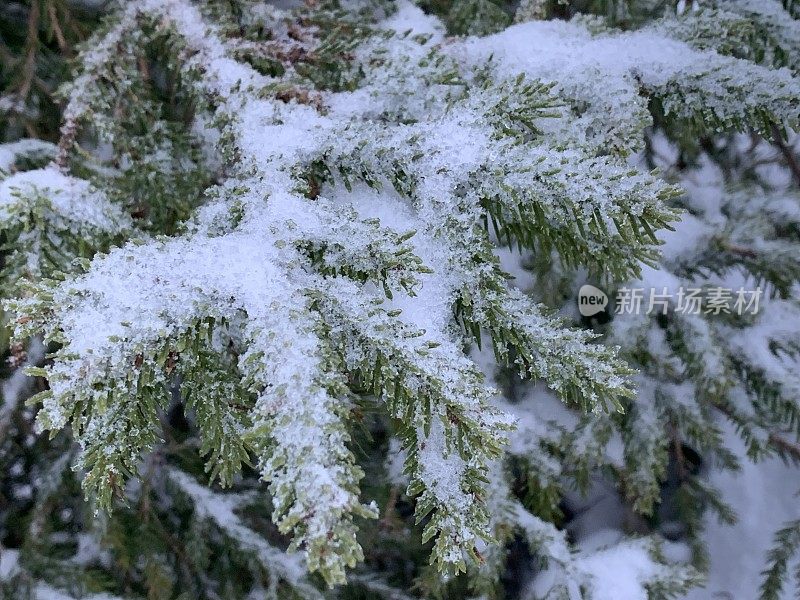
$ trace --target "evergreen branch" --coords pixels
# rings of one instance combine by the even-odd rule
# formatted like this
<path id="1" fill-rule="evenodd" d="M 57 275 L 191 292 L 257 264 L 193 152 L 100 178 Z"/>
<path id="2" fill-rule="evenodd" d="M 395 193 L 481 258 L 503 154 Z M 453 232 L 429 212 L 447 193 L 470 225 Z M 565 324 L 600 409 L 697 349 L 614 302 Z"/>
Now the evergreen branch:
<path id="1" fill-rule="evenodd" d="M 386 400 L 390 414 L 403 423 L 400 433 L 407 453 L 405 471 L 412 477 L 407 494 L 418 497 L 416 512 L 418 523 L 432 514 L 423 534 L 423 541 L 437 536 L 431 561 L 436 561 L 440 570 L 457 573 L 466 569 L 467 561 L 478 559 L 477 546 L 492 539 L 486 528 L 488 518 L 484 505 L 485 492 L 483 484 L 487 460 L 497 456 L 503 443 L 502 432 L 513 425 L 507 417 L 487 404 L 488 392 L 482 384 L 482 380 L 453 344 L 425 339 L 425 334 L 398 321 L 377 302 L 370 309 L 348 299 L 356 297 L 355 290 L 338 281 L 334 293 L 318 298 L 317 310 L 321 310 L 326 321 L 352 323 L 353 329 L 331 332 L 343 337 L 337 342 L 346 358 L 345 348 L 355 344 L 365 349 L 363 357 L 347 369 L 356 377 L 356 385 Z"/>
<path id="2" fill-rule="evenodd" d="M 169 470 L 168 477 L 180 490 L 190 498 L 199 517 L 210 520 L 234 540 L 243 548 L 254 552 L 260 563 L 273 577 L 285 580 L 305 598 L 312 599 L 323 598 L 322 594 L 304 577 L 301 560 L 288 556 L 277 548 L 271 546 L 252 530 L 247 527 L 235 513 L 238 502 L 235 496 L 218 494 L 199 484 L 184 472 L 173 468 Z"/>
<path id="3" fill-rule="evenodd" d="M 767 556 L 768 566 L 761 574 L 763 579 L 760 588 L 760 600 L 779 600 L 786 580 L 789 560 L 800 547 L 800 519 L 786 524 L 783 528 L 775 533 L 773 545 Z"/>
<path id="4" fill-rule="evenodd" d="M 738 465 L 716 413 L 729 419 L 754 459 L 771 450 L 788 461 L 800 456 L 786 433 L 798 429 L 796 307 L 790 293 L 799 278 L 793 257 L 800 227 L 794 196 L 755 190 L 695 196 L 692 160 L 728 162 L 721 178 L 766 180 L 760 164 L 736 162 L 743 152 L 715 134 L 722 129 L 753 130 L 776 137 L 798 124 L 798 81 L 791 69 L 791 24 L 776 25 L 767 8 L 746 24 L 749 0 L 718 0 L 714 13 L 701 10 L 623 34 L 609 26 L 614 19 L 638 27 L 647 11 L 628 1 L 591 3 L 616 13 L 607 23 L 595 17 L 522 23 L 482 39 L 447 39 L 441 22 L 407 3 L 346 6 L 327 1 L 284 10 L 249 1 L 137 0 L 118 7 L 77 57 L 78 76 L 65 88 L 65 117 L 55 166 L 39 169 L 54 149 L 0 145 L 0 228 L 4 237 L 2 280 L 18 342 L 40 335 L 55 352 L 41 368 L 32 349 L 28 372 L 50 387 L 36 397 L 38 429 L 73 428 L 84 489 L 120 528 L 132 513 L 116 503 L 140 494 L 138 516 L 159 520 L 132 549 L 130 532 L 112 532 L 115 563 L 130 565 L 110 582 L 131 593 L 150 592 L 173 575 L 198 595 L 255 593 L 268 572 L 270 590 L 319 597 L 302 570 L 316 571 L 331 588 L 366 557 L 358 520 L 377 517 L 377 505 L 360 497 L 385 492 L 373 477 L 374 441 L 361 458 L 360 395 L 381 398 L 390 421 L 369 417 L 401 441 L 407 481 L 423 543 L 434 542 L 422 593 L 465 589 L 439 578 L 466 571 L 474 594 L 498 594 L 514 533 L 522 533 L 540 561 L 537 580 L 552 595 L 606 594 L 604 568 L 653 597 L 672 597 L 698 581 L 694 569 L 670 563 L 653 537 L 585 551 L 567 544 L 561 502 L 570 485 L 585 493 L 595 472 L 608 472 L 637 512 L 651 513 L 659 500 L 678 515 L 697 566 L 704 567 L 704 507 L 733 520 L 726 498 L 698 475 L 701 460 L 734 470 Z M 640 376 L 593 332 L 573 328 L 538 301 L 562 305 L 583 268 L 590 278 L 710 286 L 742 270 L 769 285 L 769 315 L 615 317 L 612 328 Z M 225 486 L 256 486 L 249 464 L 268 485 L 276 528 L 302 556 L 287 557 L 246 523 L 244 496 L 203 491 L 188 472 L 205 472 Z M 205 520 L 217 522 L 211 534 L 251 558 L 253 581 L 217 589 L 229 552 L 205 575 L 211 548 L 198 539 Z M 177 489 L 124 486 L 159 441 L 166 420 L 176 437 L 162 447 L 183 466 L 168 472 Z M 455 3 L 448 25 L 488 33 L 508 21 L 509 13 L 493 0 Z M 652 143 L 677 156 L 669 175 L 687 181 L 690 195 L 635 166 L 627 157 Z M 538 266 L 530 296 L 511 286 L 503 267 L 515 247 Z M 37 18 L 51 29 L 49 43 L 67 53 L 72 33 L 53 3 L 45 2 Z M 528 393 L 535 402 L 498 404 L 484 378 L 498 364 L 510 394 Z M 585 3 L 525 3 L 528 16 L 566 16 L 586 9 Z M 396 581 L 357 574 L 356 587 L 392 598 Z M 691 206 L 681 236 L 664 234 L 678 214 L 675 205 Z M 396 520 L 413 517 L 396 494 L 389 499 Z M 173 530 L 191 529 L 194 548 L 184 551 Z M 644 142 L 654 121 L 673 139 Z M 501 457 L 511 437 L 514 473 L 506 473 Z M 173 236 L 139 239 L 109 252 L 137 231 Z M 27 95 L 48 89 L 37 67 Z M 25 361 L 23 345 L 13 348 L 14 368 Z M 549 385 L 522 388 L 511 375 Z M 721 33 L 708 27 L 712 15 L 722 18 Z M 195 505 L 188 517 L 176 491 Z M 588 413 L 576 419 L 556 403 Z M 403 566 L 419 561 L 402 547 Z"/>

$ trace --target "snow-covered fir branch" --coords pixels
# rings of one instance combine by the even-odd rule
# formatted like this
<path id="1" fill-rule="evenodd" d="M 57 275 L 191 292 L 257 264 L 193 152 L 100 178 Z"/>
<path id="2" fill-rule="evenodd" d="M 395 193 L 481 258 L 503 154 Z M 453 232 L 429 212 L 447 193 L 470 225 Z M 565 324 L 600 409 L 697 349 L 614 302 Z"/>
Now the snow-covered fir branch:
<path id="1" fill-rule="evenodd" d="M 57 145 L 30 138 L 0 145 L 1 288 L 13 339 L 9 387 L 25 373 L 35 381 L 36 435 L 48 432 L 65 452 L 47 486 L 37 485 L 27 549 L 0 580 L 23 582 L 34 597 L 52 583 L 77 595 L 101 588 L 132 596 L 173 577 L 198 597 L 322 597 L 326 588 L 349 585 L 383 597 L 409 597 L 390 567 L 372 556 L 370 530 L 414 539 L 422 558 L 414 593 L 437 595 L 467 578 L 463 594 L 498 598 L 510 547 L 518 542 L 537 560 L 523 598 L 672 598 L 699 583 L 709 560 L 702 538 L 704 507 L 732 523 L 734 510 L 687 456 L 691 451 L 728 469 L 742 466 L 724 429 L 730 422 L 750 459 L 800 461 L 798 391 L 798 191 L 776 175 L 797 169 L 793 133 L 800 125 L 797 14 L 791 3 L 725 0 L 684 3 L 659 12 L 648 2 L 542 2 L 531 0 L 515 9 L 500 2 L 309 2 L 290 8 L 253 1 L 132 0 L 115 5 L 82 46 L 74 74 L 59 91 L 64 106 Z M 98 522 L 86 530 L 120 553 L 131 540 L 123 520 L 136 513 L 164 548 L 144 562 L 128 556 L 125 583 L 113 588 L 38 575 L 48 563 L 75 573 L 75 561 L 46 558 L 47 506 L 73 480 L 67 466 L 75 470 Z M 584 278 L 609 288 L 733 288 L 751 283 L 763 288 L 762 311 L 753 315 L 660 313 L 618 314 L 608 326 L 583 327 L 564 306 L 564 288 Z M 573 492 L 589 493 L 601 481 L 612 485 L 630 516 L 629 536 L 578 540 L 561 523 Z M 797 545 L 793 520 L 778 532 L 762 593 L 777 597 Z M 378 421 L 402 467 L 378 487 L 374 457 L 387 451 L 364 430 Z M 679 543 L 656 523 L 673 505 L 683 528 Z M 22 406 L 23 393 L 9 400 L 16 418 L 10 430 L 23 432 L 33 418 Z M 251 579 L 232 583 L 218 571 L 243 564 Z M 191 548 L 176 540 L 172 529 L 191 532 Z M 85 559 L 108 567 L 108 555 L 98 550 Z M 781 151 L 764 160 L 764 139 Z M 270 512 L 271 524 L 249 512 Z"/>

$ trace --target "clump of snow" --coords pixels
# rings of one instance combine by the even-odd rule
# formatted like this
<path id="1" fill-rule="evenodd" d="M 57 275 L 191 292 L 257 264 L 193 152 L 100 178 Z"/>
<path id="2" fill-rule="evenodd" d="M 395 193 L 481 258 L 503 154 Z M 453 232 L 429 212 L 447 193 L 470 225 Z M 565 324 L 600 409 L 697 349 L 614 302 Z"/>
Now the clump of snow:
<path id="1" fill-rule="evenodd" d="M 441 22 L 435 17 L 431 15 L 426 15 L 421 8 L 413 4 L 407 0 L 400 0 L 397 4 L 397 10 L 388 18 L 381 22 L 382 27 L 402 34 L 409 32 L 413 35 L 428 35 L 442 38 L 444 33 L 444 28 Z"/>
<path id="2" fill-rule="evenodd" d="M 4 144 L 0 144 L 0 176 L 11 173 L 15 164 L 21 157 L 54 158 L 56 154 L 56 148 L 53 144 L 37 139 L 24 139 L 16 142 Z"/>
<path id="3" fill-rule="evenodd" d="M 686 119 L 701 110 L 733 124 L 751 111 L 755 114 L 765 104 L 781 117 L 797 119 L 797 107 L 795 100 L 800 93 L 800 84 L 788 69 L 769 70 L 746 61 L 722 56 L 712 51 L 700 51 L 658 32 L 645 29 L 633 32 L 593 35 L 579 23 L 555 20 L 520 23 L 487 38 L 471 39 L 452 47 L 450 52 L 461 60 L 471 64 L 490 62 L 498 74 L 510 77 L 522 72 L 533 78 L 554 83 L 558 91 L 583 110 L 561 134 L 567 137 L 607 147 L 609 139 L 621 151 L 631 151 L 642 147 L 642 126 L 651 121 L 642 90 L 662 98 L 666 112 Z"/>
<path id="4" fill-rule="evenodd" d="M 20 172 L 0 181 L 0 221 L 13 221 L 12 211 L 17 210 L 37 197 L 45 199 L 50 210 L 49 216 L 56 227 L 77 234 L 93 231 L 116 233 L 123 229 L 131 227 L 131 219 L 118 207 L 110 202 L 105 195 L 85 180 L 66 175 L 53 166 L 42 169 Z"/>
<path id="5" fill-rule="evenodd" d="M 600 549 L 576 559 L 577 568 L 588 578 L 591 586 L 593 600 L 647 600 L 649 596 L 646 585 L 654 580 L 661 578 L 667 573 L 664 567 L 653 560 L 646 542 L 629 541 Z"/>

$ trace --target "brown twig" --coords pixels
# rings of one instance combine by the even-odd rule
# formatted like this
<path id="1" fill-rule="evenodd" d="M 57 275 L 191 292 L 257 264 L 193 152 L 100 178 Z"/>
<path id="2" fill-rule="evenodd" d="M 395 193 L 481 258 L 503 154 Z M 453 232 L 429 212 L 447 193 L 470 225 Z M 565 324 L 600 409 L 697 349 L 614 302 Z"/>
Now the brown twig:
<path id="1" fill-rule="evenodd" d="M 788 440 L 775 432 L 771 432 L 769 435 L 769 442 L 774 446 L 781 449 L 787 454 L 791 455 L 794 460 L 800 462 L 800 444 Z"/>
<path id="2" fill-rule="evenodd" d="M 800 163 L 792 148 L 785 142 L 777 125 L 773 124 L 772 127 L 773 141 L 783 155 L 798 185 L 800 185 Z"/>
<path id="3" fill-rule="evenodd" d="M 678 428 L 674 423 L 671 426 L 670 436 L 675 456 L 677 474 L 679 481 L 685 481 L 687 477 L 686 478 L 685 458 Z"/>
<path id="4" fill-rule="evenodd" d="M 37 49 L 39 42 L 38 31 L 40 15 L 40 7 L 38 2 L 32 2 L 27 24 L 26 54 L 23 66 L 23 77 L 22 82 L 18 90 L 18 95 L 20 102 L 24 102 L 27 98 L 34 77 L 36 60 Z"/>
<path id="5" fill-rule="evenodd" d="M 726 250 L 732 253 L 749 258 L 758 258 L 758 252 L 750 248 L 729 243 L 724 242 L 720 245 Z"/>
<path id="6" fill-rule="evenodd" d="M 52 2 L 48 4 L 48 14 L 53 31 L 59 48 L 62 53 L 63 54 L 68 57 L 71 53 L 69 44 L 67 42 L 59 24 L 55 6 Z"/>
<path id="7" fill-rule="evenodd" d="M 790 441 L 785 438 L 777 431 L 771 431 L 768 435 L 768 443 L 776 449 L 781 450 L 787 454 L 791 455 L 795 461 L 800 462 L 800 444 L 795 442 Z M 714 407 L 730 419 L 734 420 L 734 412 L 728 407 L 720 403 L 713 403 Z"/>

